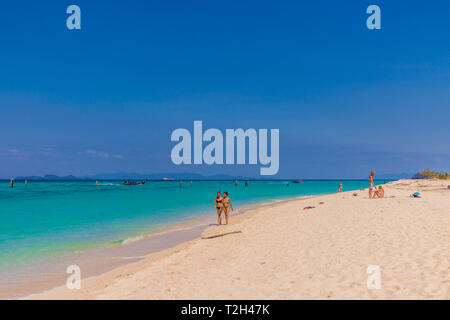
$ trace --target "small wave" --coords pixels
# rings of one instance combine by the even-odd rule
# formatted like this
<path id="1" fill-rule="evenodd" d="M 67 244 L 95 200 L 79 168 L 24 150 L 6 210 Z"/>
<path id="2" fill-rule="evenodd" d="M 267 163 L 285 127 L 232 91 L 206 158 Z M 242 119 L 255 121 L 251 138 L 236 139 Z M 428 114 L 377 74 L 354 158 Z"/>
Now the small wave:
<path id="1" fill-rule="evenodd" d="M 125 239 L 122 243 L 122 245 L 126 245 L 140 240 L 144 239 L 144 236 L 139 236 L 137 237 Z"/>
<path id="2" fill-rule="evenodd" d="M 264 206 L 270 205 L 275 203 L 277 201 L 273 200 L 270 200 L 272 201 L 268 201 L 260 203 L 259 205 Z"/>
<path id="3" fill-rule="evenodd" d="M 143 259 L 146 257 L 144 256 L 133 256 L 135 257 L 131 256 L 133 257 L 123 257 L 120 259 L 127 260 L 132 260 L 139 259 Z"/>
<path id="4" fill-rule="evenodd" d="M 319 195 L 302 195 L 304 196 L 295 197 L 298 199 L 306 199 L 313 198 Z"/>
<path id="5" fill-rule="evenodd" d="M 114 245 L 125 245 L 141 240 L 145 238 L 143 236 L 139 236 L 138 237 L 123 239 L 117 240 L 110 242 Z"/>

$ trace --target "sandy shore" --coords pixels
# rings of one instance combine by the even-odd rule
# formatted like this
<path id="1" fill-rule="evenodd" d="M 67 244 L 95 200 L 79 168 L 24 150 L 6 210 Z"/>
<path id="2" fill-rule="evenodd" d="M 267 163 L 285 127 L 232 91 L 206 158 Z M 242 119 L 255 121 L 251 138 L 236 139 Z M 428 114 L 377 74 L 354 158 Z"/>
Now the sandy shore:
<path id="1" fill-rule="evenodd" d="M 363 191 L 355 191 L 281 203 L 265 207 L 231 218 L 232 224 L 225 226 L 211 226 L 204 231 L 201 238 L 186 242 L 173 248 L 149 255 L 141 261 L 122 266 L 102 275 L 82 280 L 82 289 L 70 290 L 63 286 L 27 298 L 34 299 L 450 299 L 450 193 L 447 189 L 448 181 L 402 180 L 385 185 L 386 199 L 368 199 L 367 189 Z M 367 268 L 372 265 L 379 266 L 381 273 L 381 289 L 368 289 L 367 284 L 368 277 Z M 422 199 L 411 198 L 410 194 L 417 191 L 422 193 Z M 315 206 L 314 210 L 303 210 L 305 206 Z"/>

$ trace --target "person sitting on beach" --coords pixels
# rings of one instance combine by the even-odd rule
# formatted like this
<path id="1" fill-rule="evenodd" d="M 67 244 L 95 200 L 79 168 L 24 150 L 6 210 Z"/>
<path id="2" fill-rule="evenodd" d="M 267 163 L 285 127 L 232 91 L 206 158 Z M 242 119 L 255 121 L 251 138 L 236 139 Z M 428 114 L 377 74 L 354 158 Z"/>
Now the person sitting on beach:
<path id="1" fill-rule="evenodd" d="M 384 196 L 384 190 L 382 186 L 380 186 L 377 188 L 378 189 L 374 191 L 374 196 L 372 197 L 376 198 L 374 197 L 383 198 Z"/>
<path id="2" fill-rule="evenodd" d="M 224 192 L 223 202 L 224 210 L 226 221 L 226 225 L 228 224 L 230 208 L 231 208 L 232 211 L 234 211 L 231 201 L 228 195 L 228 192 Z"/>
<path id="3" fill-rule="evenodd" d="M 220 191 L 218 191 L 213 204 L 213 208 L 216 207 L 216 209 L 218 216 L 218 225 L 221 225 L 221 215 L 223 208 L 223 198 Z"/>
<path id="4" fill-rule="evenodd" d="M 371 199 L 375 197 L 374 188 L 375 190 L 378 188 L 374 185 L 373 178 L 375 173 L 376 172 L 372 171 L 369 177 L 369 198 Z"/>

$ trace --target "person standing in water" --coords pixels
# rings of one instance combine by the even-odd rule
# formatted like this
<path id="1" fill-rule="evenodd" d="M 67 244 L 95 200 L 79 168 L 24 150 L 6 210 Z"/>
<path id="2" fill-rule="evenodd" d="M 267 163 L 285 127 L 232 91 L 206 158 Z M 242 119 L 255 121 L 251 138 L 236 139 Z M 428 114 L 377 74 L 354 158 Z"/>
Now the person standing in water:
<path id="1" fill-rule="evenodd" d="M 245 186 L 248 187 L 249 183 L 247 179 L 245 182 Z"/>
<path id="2" fill-rule="evenodd" d="M 235 186 L 238 186 L 238 182 L 239 181 L 235 180 Z"/>
<path id="3" fill-rule="evenodd" d="M 25 188 L 27 188 L 28 183 L 26 179 L 25 182 Z"/>
<path id="4" fill-rule="evenodd" d="M 339 182 L 338 192 L 342 192 L 342 187 L 343 187 L 341 182 Z"/>
<path id="5" fill-rule="evenodd" d="M 374 198 L 375 194 L 374 192 L 377 190 L 376 186 L 374 184 L 373 179 L 374 181 L 374 176 L 375 172 L 373 171 L 372 171 L 369 177 L 369 181 L 368 185 L 369 189 L 369 199 L 370 199 Z"/>
<path id="6" fill-rule="evenodd" d="M 10 183 L 10 187 L 13 188 L 14 186 L 14 178 L 11 178 Z"/>
<path id="7" fill-rule="evenodd" d="M 191 179 L 190 184 L 191 188 L 193 184 L 192 180 Z"/>
<path id="8" fill-rule="evenodd" d="M 221 192 L 219 191 L 218 191 L 213 204 L 213 208 L 216 207 L 216 209 L 218 216 L 218 225 L 221 225 L 221 215 L 223 208 L 223 199 L 225 199 L 221 196 Z"/>
<path id="9" fill-rule="evenodd" d="M 224 192 L 223 203 L 224 210 L 226 222 L 225 224 L 228 225 L 230 209 L 233 211 L 234 211 L 231 201 L 228 195 L 228 192 Z"/>

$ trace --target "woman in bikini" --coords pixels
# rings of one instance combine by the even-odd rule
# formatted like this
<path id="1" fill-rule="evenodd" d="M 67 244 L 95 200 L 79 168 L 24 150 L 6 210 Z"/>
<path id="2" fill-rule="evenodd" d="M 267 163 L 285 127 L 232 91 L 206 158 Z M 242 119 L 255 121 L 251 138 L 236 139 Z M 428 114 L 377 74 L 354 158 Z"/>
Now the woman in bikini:
<path id="1" fill-rule="evenodd" d="M 228 192 L 224 192 L 223 205 L 224 203 L 224 210 L 226 221 L 226 226 L 228 223 L 229 215 L 230 209 L 230 207 L 232 211 L 234 210 L 230 199 L 228 196 Z"/>
<path id="2" fill-rule="evenodd" d="M 369 199 L 373 199 L 375 197 L 375 193 L 377 189 L 377 188 L 374 183 L 374 176 L 375 172 L 373 171 L 372 171 L 369 177 L 369 182 L 368 187 L 369 185 Z"/>
<path id="3" fill-rule="evenodd" d="M 377 190 L 375 191 L 374 192 L 373 198 L 377 197 L 379 198 L 383 198 L 384 196 L 384 190 L 382 186 L 380 186 L 382 185 L 378 186 Z"/>
<path id="4" fill-rule="evenodd" d="M 224 199 L 221 195 L 220 191 L 218 191 L 213 204 L 213 208 L 216 207 L 216 209 L 218 216 L 218 225 L 221 225 L 221 213 L 223 209 L 223 199 Z"/>

